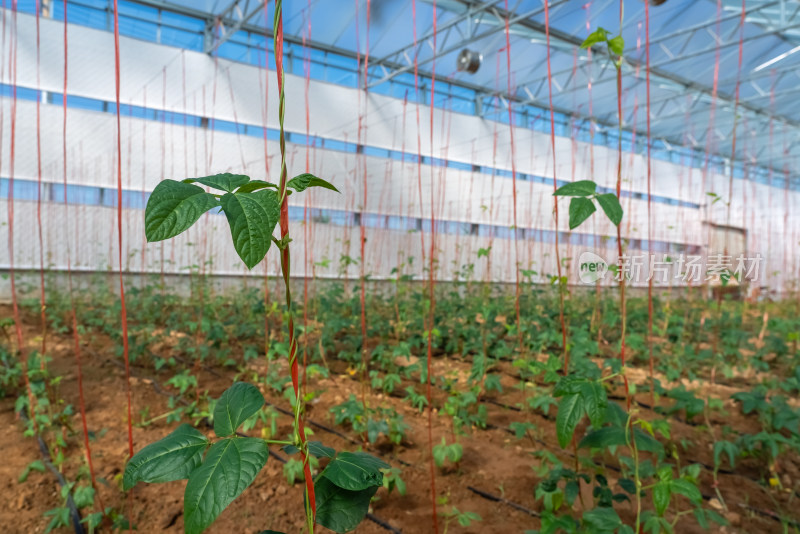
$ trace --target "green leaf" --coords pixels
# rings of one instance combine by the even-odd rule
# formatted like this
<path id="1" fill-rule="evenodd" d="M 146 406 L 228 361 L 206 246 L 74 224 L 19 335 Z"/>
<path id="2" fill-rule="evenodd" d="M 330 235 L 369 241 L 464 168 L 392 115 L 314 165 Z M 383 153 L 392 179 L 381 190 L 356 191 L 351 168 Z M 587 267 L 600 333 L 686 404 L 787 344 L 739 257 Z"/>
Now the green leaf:
<path id="1" fill-rule="evenodd" d="M 565 485 L 564 490 L 564 494 L 566 502 L 571 506 L 575 501 L 579 494 L 580 488 L 579 483 L 575 480 L 569 480 Z"/>
<path id="2" fill-rule="evenodd" d="M 273 232 L 278 222 L 280 210 L 276 191 L 260 190 L 253 193 L 227 193 L 220 200 L 230 226 L 234 247 L 240 257 L 247 267 L 251 269 L 263 259 L 270 246 Z"/>
<path id="3" fill-rule="evenodd" d="M 202 465 L 193 471 L 189 478 L 184 495 L 184 525 L 186 534 L 199 534 L 212 523 L 227 506 L 249 486 L 266 463 L 269 454 L 265 442 L 258 438 L 242 438 L 236 437 L 222 440 L 214 444 L 210 449 Z"/>
<path id="4" fill-rule="evenodd" d="M 671 484 L 668 482 L 659 482 L 652 488 L 654 506 L 658 515 L 663 516 L 670 503 L 671 495 Z"/>
<path id="5" fill-rule="evenodd" d="M 336 192 L 340 192 L 337 188 L 327 181 L 308 173 L 304 173 L 297 176 L 288 181 L 286 185 L 289 188 L 294 189 L 297 193 L 311 187 L 322 187 Z"/>
<path id="6" fill-rule="evenodd" d="M 264 399 L 258 388 L 249 383 L 237 382 L 224 392 L 216 404 L 214 411 L 214 432 L 221 437 L 233 435 L 238 427 L 247 419 L 257 412 L 264 404 Z"/>
<path id="7" fill-rule="evenodd" d="M 336 453 L 335 449 L 325 446 L 320 441 L 307 441 L 308 452 L 312 455 L 318 458 L 324 457 L 333 458 Z M 291 455 L 301 451 L 294 445 L 287 445 L 281 448 L 285 453 Z"/>
<path id="8" fill-rule="evenodd" d="M 177 427 L 174 431 L 164 438 L 148 445 L 135 454 L 127 463 L 123 477 L 123 489 L 127 491 L 139 482 L 156 483 L 173 481 L 187 478 L 202 461 L 202 455 L 209 442 L 203 434 L 188 424 L 184 423 Z"/>
<path id="9" fill-rule="evenodd" d="M 739 454 L 737 446 L 733 443 L 726 440 L 715 442 L 713 451 L 714 457 L 714 462 L 715 466 L 721 465 L 721 456 L 723 452 L 728 456 L 731 469 L 735 467 L 735 462 Z"/>
<path id="10" fill-rule="evenodd" d="M 641 430 L 637 428 L 633 432 L 635 439 L 637 448 L 641 451 L 648 452 L 661 455 L 664 454 L 664 447 L 658 440 Z"/>
<path id="11" fill-rule="evenodd" d="M 91 532 L 96 532 L 103 520 L 105 513 L 101 512 L 95 512 L 87 515 L 81 522 L 89 526 Z"/>
<path id="12" fill-rule="evenodd" d="M 594 381 L 588 381 L 582 384 L 580 394 L 583 399 L 586 413 L 590 420 L 592 425 L 596 428 L 600 427 L 604 422 L 607 409 L 607 398 L 606 393 L 601 383 Z"/>
<path id="13" fill-rule="evenodd" d="M 583 438 L 579 443 L 578 448 L 593 448 L 602 449 L 614 446 L 626 445 L 625 433 L 624 429 L 620 427 L 611 426 L 605 427 L 592 431 Z"/>
<path id="14" fill-rule="evenodd" d="M 618 56 L 622 56 L 624 51 L 624 47 L 625 45 L 623 37 L 620 35 L 608 40 L 608 47 L 610 51 L 614 54 Z"/>
<path id="15" fill-rule="evenodd" d="M 657 469 L 657 475 L 660 481 L 664 482 L 668 482 L 672 480 L 673 474 L 672 467 L 669 465 L 663 465 Z"/>
<path id="16" fill-rule="evenodd" d="M 684 478 L 679 478 L 677 479 L 672 479 L 670 487 L 671 493 L 682 495 L 686 497 L 695 504 L 702 502 L 702 494 L 695 484 Z"/>
<path id="17" fill-rule="evenodd" d="M 623 524 L 617 512 L 613 508 L 607 507 L 597 507 L 585 512 L 582 517 L 584 525 L 591 527 L 588 531 L 594 533 L 613 532 Z"/>
<path id="18" fill-rule="evenodd" d="M 556 430 L 559 443 L 562 448 L 566 448 L 573 436 L 576 427 L 583 415 L 584 409 L 583 400 L 580 395 L 571 395 L 562 398 L 558 406 L 558 411 L 556 421 Z"/>
<path id="19" fill-rule="evenodd" d="M 204 185 L 231 193 L 237 188 L 246 184 L 250 181 L 249 177 L 245 175 L 226 173 L 216 174 L 216 175 L 198 178 L 192 178 L 183 180 L 184 183 L 200 183 Z"/>
<path id="20" fill-rule="evenodd" d="M 584 378 L 578 378 L 570 375 L 560 378 L 553 391 L 553 397 L 559 397 L 567 395 L 579 394 L 584 384 L 585 384 L 589 381 Z"/>
<path id="21" fill-rule="evenodd" d="M 373 486 L 357 491 L 347 490 L 337 486 L 327 478 L 320 476 L 315 482 L 315 494 L 317 511 L 316 518 L 317 523 L 337 533 L 342 533 L 354 530 L 363 519 L 368 511 L 371 499 L 377 491 L 378 487 Z"/>
<path id="22" fill-rule="evenodd" d="M 623 215 L 623 210 L 617 197 L 617 196 L 612 193 L 607 193 L 596 196 L 596 198 L 602 209 L 614 225 L 617 226 L 621 223 Z"/>
<path id="23" fill-rule="evenodd" d="M 595 182 L 588 180 L 583 180 L 579 181 L 571 182 L 560 187 L 554 192 L 554 196 L 563 196 L 584 197 L 593 195 L 595 192 L 597 187 Z"/>
<path id="24" fill-rule="evenodd" d="M 95 489 L 90 486 L 75 486 L 72 493 L 75 506 L 78 510 L 89 507 L 94 505 Z"/>
<path id="25" fill-rule="evenodd" d="M 251 180 L 251 181 L 239 187 L 236 192 L 241 193 L 248 193 L 253 192 L 257 190 L 268 188 L 278 189 L 278 186 L 275 184 L 261 180 Z"/>
<path id="26" fill-rule="evenodd" d="M 636 494 L 636 485 L 634 481 L 630 479 L 626 478 L 618 479 L 618 483 L 623 490 L 630 494 Z"/>
<path id="27" fill-rule="evenodd" d="M 443 436 L 442 442 L 434 447 L 432 452 L 435 464 L 438 468 L 443 466 L 447 456 L 447 447 L 446 442 Z"/>
<path id="28" fill-rule="evenodd" d="M 709 528 L 709 524 L 704 512 L 701 508 L 695 508 L 693 511 L 693 515 L 694 515 L 700 527 L 706 530 L 710 529 Z"/>
<path id="29" fill-rule="evenodd" d="M 591 199 L 580 197 L 576 197 L 571 200 L 569 207 L 569 226 L 570 230 L 574 229 L 577 227 L 596 211 L 594 204 Z"/>
<path id="30" fill-rule="evenodd" d="M 53 529 L 61 527 L 70 527 L 70 509 L 66 507 L 58 507 L 50 510 L 45 511 L 43 515 L 47 517 L 52 516 L 52 518 L 44 532 L 46 534 L 52 531 Z"/>
<path id="31" fill-rule="evenodd" d="M 148 242 L 161 241 L 175 236 L 185 231 L 193 224 L 208 210 L 219 205 L 218 199 L 198 186 L 172 180 L 164 180 L 157 185 L 150 196 L 145 211 L 145 233 Z"/>
<path id="32" fill-rule="evenodd" d="M 30 473 L 35 470 L 36 471 L 43 472 L 45 471 L 45 467 L 44 463 L 40 460 L 34 460 L 26 466 L 22 473 L 19 475 L 18 480 L 19 483 L 25 482 L 27 480 Z"/>
<path id="33" fill-rule="evenodd" d="M 592 431 L 583 438 L 579 443 L 579 448 L 597 448 L 601 449 L 616 446 L 623 446 L 627 445 L 624 428 L 617 426 L 607 426 Z M 639 429 L 635 428 L 634 433 L 637 447 L 639 451 L 650 452 L 656 454 L 663 454 L 664 450 L 662 444 L 655 439 Z"/>
<path id="34" fill-rule="evenodd" d="M 595 44 L 602 42 L 606 42 L 607 40 L 608 31 L 601 27 L 598 27 L 598 29 L 591 33 L 584 41 L 581 45 L 581 48 L 584 49 L 588 48 Z"/>
<path id="35" fill-rule="evenodd" d="M 705 514 L 709 520 L 713 521 L 719 525 L 724 526 L 729 524 L 727 519 L 722 516 L 715 511 L 711 509 L 706 509 Z"/>
<path id="36" fill-rule="evenodd" d="M 359 491 L 374 486 L 381 486 L 383 478 L 382 469 L 389 469 L 390 465 L 364 452 L 340 452 L 327 466 L 320 476 L 326 478 L 337 486 L 346 490 Z"/>

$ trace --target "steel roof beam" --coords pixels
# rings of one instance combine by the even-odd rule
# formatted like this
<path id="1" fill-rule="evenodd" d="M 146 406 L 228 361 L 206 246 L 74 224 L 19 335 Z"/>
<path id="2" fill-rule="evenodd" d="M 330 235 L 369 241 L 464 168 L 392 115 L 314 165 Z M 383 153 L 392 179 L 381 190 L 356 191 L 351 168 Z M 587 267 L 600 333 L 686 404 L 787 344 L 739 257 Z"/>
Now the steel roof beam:
<path id="1" fill-rule="evenodd" d="M 495 95 L 514 105 L 531 104 L 544 109 L 550 108 L 545 102 L 535 98 L 521 98 L 517 95 L 511 95 L 467 81 L 440 77 L 453 85 L 474 91 L 480 95 Z M 138 3 L 176 13 L 190 16 L 213 23 L 215 15 L 200 10 L 175 4 L 165 0 L 133 0 Z M 680 78 L 674 79 L 660 79 L 654 75 L 655 82 L 674 87 L 680 93 L 673 96 L 677 98 L 689 94 L 706 98 L 710 96 L 711 90 L 692 81 Z M 556 104 L 553 111 L 565 116 L 574 117 L 582 122 L 588 122 L 598 131 L 605 129 L 611 131 L 617 128 L 615 113 L 606 120 L 589 117 L 585 114 L 579 114 L 570 109 L 563 108 Z M 679 132 L 670 131 L 664 132 L 657 131 L 657 120 L 652 137 L 653 141 L 662 141 L 667 144 L 685 148 L 692 150 L 691 146 L 686 146 L 686 138 Z M 305 44 L 314 49 L 330 52 L 355 60 L 357 55 L 354 51 L 315 41 L 309 41 Z M 551 38 L 555 45 L 559 43 L 572 50 L 581 43 L 581 39 L 551 28 Z M 407 52 L 404 56 L 405 63 L 400 60 L 394 62 L 382 57 L 381 69 L 400 69 L 406 67 L 409 60 Z M 272 36 L 271 30 L 244 22 L 239 29 L 258 34 L 264 34 L 268 37 Z M 741 83 L 769 76 L 768 72 L 760 71 L 741 78 Z M 758 107 L 754 115 L 755 123 L 751 120 L 750 127 L 756 127 L 763 122 L 764 112 Z M 489 16 L 502 18 L 510 15 L 514 19 L 516 15 L 507 13 L 502 10 L 492 8 Z M 302 38 L 286 34 L 285 38 L 287 43 L 294 45 L 302 45 Z M 752 9 L 759 11 L 765 7 L 774 5 L 774 1 L 759 4 Z M 475 3 L 462 0 L 452 0 L 453 5 L 476 5 Z M 532 24 L 540 34 L 544 34 L 543 24 Z M 644 128 L 636 128 L 635 132 L 636 136 L 645 136 Z M 428 78 L 432 75 L 429 71 L 420 70 L 419 75 Z M 717 101 L 724 107 L 726 103 L 723 94 Z M 746 104 L 739 107 L 740 114 L 749 108 Z M 496 32 L 504 30 L 504 24 L 492 29 Z M 744 159 L 750 156 L 742 153 L 736 159 Z M 234 24 L 238 21 L 229 19 L 227 24 Z M 662 36 L 657 39 L 667 39 L 672 36 Z M 633 132 L 633 128 L 625 127 L 626 131 Z M 663 102 L 674 101 L 671 96 Z M 792 69 L 785 67 L 776 72 Z M 713 25 L 716 20 L 711 20 L 708 25 Z M 519 87 L 521 91 L 531 89 Z M 790 126 L 798 126 L 793 121 Z M 732 109 L 732 104 L 728 102 L 728 106 Z M 733 13 L 730 18 L 737 18 Z M 413 49 L 412 45 L 405 50 Z M 543 80 L 536 81 L 541 85 Z M 684 33 L 692 30 L 684 29 Z M 800 11 L 791 15 L 796 16 Z M 639 67 L 643 66 L 640 60 Z"/>
<path id="2" fill-rule="evenodd" d="M 253 2 L 254 5 L 251 10 L 251 0 L 233 0 L 225 10 L 215 17 L 213 22 L 206 22 L 206 36 L 204 50 L 205 53 L 210 54 L 216 51 L 218 47 L 226 42 L 258 13 L 264 9 L 266 1 Z M 215 28 L 220 28 L 222 33 L 218 36 L 213 35 Z"/>
<path id="3" fill-rule="evenodd" d="M 505 30 L 505 20 L 492 5 L 495 2 L 487 2 L 479 5 L 465 4 L 466 9 L 460 16 L 446 23 L 441 27 L 437 29 L 436 36 L 444 31 L 448 31 L 457 25 L 478 15 L 481 19 L 474 22 L 474 28 L 470 31 L 468 36 L 455 44 L 447 46 L 446 40 L 438 45 L 441 49 L 437 51 L 429 58 L 417 61 L 416 67 L 429 63 L 436 58 L 464 48 L 472 43 L 491 36 Z M 412 71 L 415 67 L 413 58 L 418 56 L 421 49 L 425 46 L 432 46 L 434 34 L 431 32 L 416 43 L 416 51 L 413 44 L 402 48 L 375 61 L 376 65 L 383 66 L 390 61 L 396 63 L 402 58 L 406 60 L 406 65 L 388 72 L 384 67 L 384 76 L 378 80 L 369 83 L 367 87 L 373 87 L 386 82 L 403 73 Z M 509 22 L 510 26 L 542 12 L 544 8 L 537 8 L 526 13 L 513 16 Z M 483 17 L 492 18 L 497 22 L 494 27 L 481 33 L 477 33 L 478 26 L 483 23 Z M 558 5 L 564 4 L 569 0 L 560 0 L 554 3 Z"/>

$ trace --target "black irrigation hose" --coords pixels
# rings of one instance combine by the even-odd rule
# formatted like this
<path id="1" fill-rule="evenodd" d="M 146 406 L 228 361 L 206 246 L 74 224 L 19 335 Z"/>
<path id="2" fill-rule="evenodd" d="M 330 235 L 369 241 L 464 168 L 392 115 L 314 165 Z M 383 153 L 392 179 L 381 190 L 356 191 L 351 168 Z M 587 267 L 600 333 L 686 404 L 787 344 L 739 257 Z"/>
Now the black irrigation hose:
<path id="1" fill-rule="evenodd" d="M 44 464 L 55 477 L 60 487 L 63 488 L 67 486 L 67 483 L 63 476 L 55 467 L 52 463 L 50 453 L 43 439 L 37 434 L 36 438 L 38 443 L 38 447 Z M 80 513 L 75 504 L 71 491 L 67 493 L 66 505 L 69 510 L 69 515 L 72 521 L 75 534 L 86 534 L 81 519 Z M 27 409 L 23 408 L 20 412 L 20 416 L 26 423 L 29 420 L 26 413 Z"/>
<path id="2" fill-rule="evenodd" d="M 781 523 L 790 525 L 796 528 L 800 528 L 800 522 L 795 521 L 790 519 L 783 518 L 779 515 L 774 512 L 769 511 L 760 509 L 743 503 L 739 503 L 739 506 L 744 509 L 766 518 L 772 519 Z"/>
<path id="3" fill-rule="evenodd" d="M 468 490 L 490 501 L 502 503 L 524 513 L 534 517 L 540 517 L 540 514 L 524 506 L 504 498 L 476 488 L 471 486 L 467 486 Z"/>
<path id="4" fill-rule="evenodd" d="M 402 531 L 382 520 L 373 514 L 368 512 L 365 517 L 378 525 L 382 527 L 386 530 L 394 533 L 395 534 L 402 534 Z"/>

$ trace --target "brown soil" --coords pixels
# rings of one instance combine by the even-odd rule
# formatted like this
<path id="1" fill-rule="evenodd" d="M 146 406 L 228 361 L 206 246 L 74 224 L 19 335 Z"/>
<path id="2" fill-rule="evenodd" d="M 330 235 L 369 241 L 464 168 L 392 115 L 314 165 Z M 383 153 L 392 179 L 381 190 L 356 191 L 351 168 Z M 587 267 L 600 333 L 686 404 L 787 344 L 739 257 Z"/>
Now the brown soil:
<path id="1" fill-rule="evenodd" d="M 441 514 L 452 506 L 481 515 L 482 520 L 464 528 L 454 521 L 449 524 L 448 533 L 519 532 L 540 527 L 538 518 L 503 502 L 490 501 L 469 488 L 499 496 L 535 512 L 541 508 L 533 496 L 538 479 L 533 469 L 540 461 L 531 454 L 544 448 L 557 455 L 568 467 L 575 465 L 572 453 L 560 449 L 555 441 L 554 410 L 548 416 L 506 408 L 522 403 L 526 394 L 515 389 L 514 368 L 503 363 L 498 370 L 505 391 L 493 399 L 485 399 L 491 427 L 460 438 L 465 453 L 458 469 L 436 469 L 436 496 L 448 502 L 439 506 L 441 532 L 445 524 Z M 94 465 L 99 482 L 99 494 L 105 506 L 113 506 L 132 518 L 139 532 L 182 532 L 182 494 L 185 483 L 139 484 L 125 498 L 118 486 L 127 455 L 125 372 L 115 360 L 113 345 L 95 337 L 82 351 L 88 429 L 98 435 L 92 446 Z M 369 404 L 393 407 L 411 427 L 401 447 L 383 441 L 370 451 L 401 470 L 409 492 L 405 496 L 380 490 L 370 512 L 383 521 L 406 534 L 433 532 L 427 438 L 427 414 L 420 414 L 400 398 L 371 392 Z M 21 533 L 43 532 L 48 522 L 42 513 L 60 504 L 59 489 L 52 473 L 33 472 L 23 484 L 16 480 L 27 464 L 42 457 L 33 438 L 23 437 L 22 425 L 13 412 L 14 398 L 0 399 L 0 487 L 7 503 L 0 510 L 2 532 Z M 272 457 L 250 488 L 225 511 L 208 531 L 214 533 L 256 533 L 268 528 L 294 534 L 303 528 L 302 485 L 287 486 L 281 463 Z M 744 461 L 734 473 L 719 474 L 719 490 L 730 511 L 719 510 L 732 524 L 715 532 L 756 533 L 784 532 L 781 523 L 769 514 L 800 520 L 800 512 L 792 503 L 792 490 L 762 486 L 763 470 L 755 461 Z M 330 379 L 310 379 L 309 388 L 324 393 L 309 406 L 309 419 L 348 436 L 349 440 L 314 426 L 315 438 L 339 450 L 354 450 L 361 439 L 348 428 L 336 427 L 329 410 L 352 394 L 361 395 L 361 384 L 347 372 L 344 364 L 328 358 L 333 370 Z M 131 382 L 135 421 L 140 411 L 148 406 L 150 417 L 167 412 L 169 397 L 159 390 L 171 375 L 133 365 Z M 672 439 L 682 466 L 695 462 L 713 466 L 712 443 L 709 429 L 672 418 Z M 52 376 L 62 376 L 59 395 L 78 409 L 76 368 L 71 337 L 49 336 Z M 757 432 L 757 420 L 745 416 L 725 397 L 725 414 L 711 417 L 718 438 L 723 424 L 742 432 Z M 233 371 L 218 368 L 199 371 L 200 388 L 216 398 L 234 380 Z M 68 479 L 73 481 L 79 467 L 83 464 L 80 425 L 76 416 L 63 469 Z M 137 449 L 164 436 L 175 426 L 162 420 L 145 427 L 134 427 L 134 439 Z M 463 377 L 470 364 L 457 357 L 438 357 L 434 363 L 434 375 Z M 783 488 L 791 488 L 800 481 L 800 463 L 796 457 L 784 458 L 779 467 Z M 528 420 L 538 427 L 530 439 L 517 440 L 507 429 L 510 422 Z M 710 470 L 704 468 L 701 489 L 708 505 L 719 508 Z M 444 437 L 452 443 L 449 418 L 433 416 L 433 443 Z M 25 335 L 32 347 L 39 330 L 37 318 L 29 317 L 25 319 Z M 367 519 L 355 532 L 366 534 L 388 531 Z M 703 532 L 692 519 L 679 522 L 677 533 Z M 269 403 L 288 409 L 284 398 L 262 388 Z M 626 522 L 632 522 L 634 510 L 630 504 L 616 507 Z M 618 476 L 615 459 L 607 457 L 609 482 L 613 483 Z M 281 416 L 279 434 L 286 435 L 292 423 L 289 417 Z M 709 393 L 729 396 L 731 392 L 707 385 Z M 639 414 L 645 419 L 660 417 L 643 407 Z M 9 307 L 0 307 L 0 317 L 10 316 Z M 640 395 L 637 400 L 649 404 L 648 395 Z M 263 361 L 252 369 L 263 373 Z"/>

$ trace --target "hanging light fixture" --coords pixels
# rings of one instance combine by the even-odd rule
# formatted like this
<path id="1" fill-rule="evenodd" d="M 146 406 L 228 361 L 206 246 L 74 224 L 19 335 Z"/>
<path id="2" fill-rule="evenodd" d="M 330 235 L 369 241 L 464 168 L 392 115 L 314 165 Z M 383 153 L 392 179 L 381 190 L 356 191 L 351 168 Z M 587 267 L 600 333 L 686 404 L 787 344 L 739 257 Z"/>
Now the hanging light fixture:
<path id="1" fill-rule="evenodd" d="M 457 61 L 457 71 L 466 72 L 473 74 L 477 72 L 482 62 L 482 55 L 478 52 L 467 49 L 463 49 L 459 54 Z"/>

